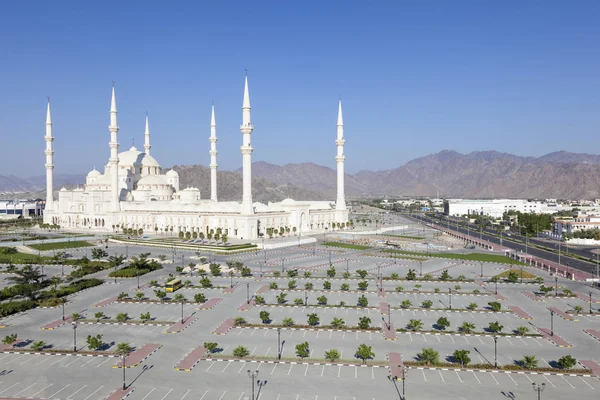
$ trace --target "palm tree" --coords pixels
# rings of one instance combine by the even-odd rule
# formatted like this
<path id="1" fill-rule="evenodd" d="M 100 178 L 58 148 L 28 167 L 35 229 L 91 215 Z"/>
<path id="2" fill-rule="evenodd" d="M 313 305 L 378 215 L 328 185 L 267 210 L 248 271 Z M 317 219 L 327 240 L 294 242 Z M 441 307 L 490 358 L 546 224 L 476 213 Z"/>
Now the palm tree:
<path id="1" fill-rule="evenodd" d="M 425 362 L 429 367 L 431 364 L 435 364 L 439 363 L 439 353 L 431 348 L 423 348 L 421 353 L 416 354 L 418 355 L 419 360 Z"/>
<path id="2" fill-rule="evenodd" d="M 411 319 L 407 325 L 408 328 L 414 331 L 420 331 L 423 327 L 423 323 L 421 320 L 415 319 Z"/>
<path id="3" fill-rule="evenodd" d="M 132 350 L 130 344 L 126 342 L 122 342 L 117 345 L 116 353 L 122 357 L 123 380 L 123 387 L 122 385 L 123 390 L 126 390 L 126 386 L 125 375 L 126 365 L 125 365 L 127 357 Z"/>
<path id="4" fill-rule="evenodd" d="M 460 330 L 464 333 L 470 333 L 475 329 L 475 325 L 472 323 L 466 322 L 462 322 L 464 323 L 460 326 Z"/>
<path id="5" fill-rule="evenodd" d="M 524 368 L 529 369 L 537 368 L 538 364 L 538 361 L 534 355 L 525 355 L 521 361 L 522 364 Z"/>

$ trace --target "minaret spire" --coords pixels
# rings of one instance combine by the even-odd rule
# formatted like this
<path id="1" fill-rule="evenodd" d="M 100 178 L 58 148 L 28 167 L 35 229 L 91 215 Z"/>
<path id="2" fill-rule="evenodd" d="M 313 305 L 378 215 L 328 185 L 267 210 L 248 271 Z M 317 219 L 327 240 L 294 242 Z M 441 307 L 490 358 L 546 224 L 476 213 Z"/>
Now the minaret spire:
<path id="1" fill-rule="evenodd" d="M 52 123 L 50 107 L 50 98 L 48 98 L 47 110 L 46 125 L 46 131 L 45 138 L 46 146 L 45 150 L 46 160 L 45 164 L 46 174 L 46 199 L 45 210 L 49 211 L 49 212 L 53 211 L 53 168 L 54 170 L 53 157 L 54 152 L 53 149 L 53 140 L 54 140 L 52 128 Z"/>
<path id="2" fill-rule="evenodd" d="M 251 145 L 251 134 L 253 130 L 251 123 L 250 110 L 251 110 L 248 83 L 247 70 L 246 72 L 242 111 L 242 124 L 240 128 L 243 139 L 241 149 L 243 165 L 243 187 L 242 210 L 242 214 L 248 215 L 254 213 L 252 197 L 251 170 L 251 156 L 253 149 Z M 247 234 L 251 234 L 249 228 Z"/>
<path id="3" fill-rule="evenodd" d="M 109 161 L 110 165 L 111 183 L 111 194 L 112 212 L 118 212 L 119 210 L 120 192 L 118 178 L 118 163 L 119 165 L 118 152 L 119 145 L 118 140 L 118 133 L 119 127 L 117 121 L 117 112 L 115 90 L 113 81 L 111 102 L 110 115 L 110 126 L 109 124 L 110 140 L 109 144 L 110 150 L 110 157 Z"/>
<path id="4" fill-rule="evenodd" d="M 150 133 L 149 126 L 148 113 L 146 110 L 145 128 L 145 132 L 144 137 L 145 135 L 144 150 L 146 155 L 150 155 L 150 151 L 151 147 L 150 142 Z"/>
<path id="5" fill-rule="evenodd" d="M 336 158 L 337 168 L 337 191 L 336 210 L 341 211 L 345 211 L 346 209 L 344 189 L 344 160 L 345 162 L 344 147 L 345 142 L 344 137 L 344 129 L 342 113 L 342 102 L 340 97 L 338 107 L 337 132 L 336 146 L 337 144 L 337 154 Z M 338 220 L 342 217 L 338 216 Z M 344 221 L 337 221 L 340 222 L 346 222 Z"/>
<path id="6" fill-rule="evenodd" d="M 217 202 L 217 155 L 218 153 L 216 147 L 217 140 L 216 131 L 216 124 L 214 103 L 213 101 L 212 108 L 210 128 L 210 152 L 209 152 L 211 159 L 210 167 L 211 173 L 211 200 Z"/>

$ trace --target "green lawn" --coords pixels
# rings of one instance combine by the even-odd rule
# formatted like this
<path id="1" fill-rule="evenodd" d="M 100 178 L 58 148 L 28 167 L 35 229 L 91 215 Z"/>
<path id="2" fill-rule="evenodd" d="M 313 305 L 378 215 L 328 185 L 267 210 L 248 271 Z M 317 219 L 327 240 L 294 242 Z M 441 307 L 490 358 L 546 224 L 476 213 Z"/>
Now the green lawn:
<path id="1" fill-rule="evenodd" d="M 18 264 L 37 263 L 38 257 L 37 255 L 22 253 L 19 252 L 14 254 L 0 254 L 0 263 L 5 264 L 13 263 L 14 264 Z M 45 256 L 41 256 L 39 261 L 49 263 L 51 262 L 51 257 Z"/>
<path id="2" fill-rule="evenodd" d="M 359 250 L 363 250 L 372 249 L 372 248 L 368 246 L 351 244 L 347 243 L 335 242 L 327 242 L 323 244 L 326 245 L 324 246 L 343 248 L 348 249 Z"/>
<path id="3" fill-rule="evenodd" d="M 418 252 L 405 251 L 401 250 L 382 250 L 385 252 L 390 253 L 432 257 L 453 259 L 471 261 L 478 261 L 498 263 L 505 264 L 526 265 L 520 262 L 503 255 L 494 254 L 476 253 L 459 254 L 455 253 L 432 253 L 426 254 Z"/>
<path id="4" fill-rule="evenodd" d="M 534 279 L 538 277 L 538 276 L 529 272 L 524 270 L 522 271 L 518 269 L 511 269 L 503 272 L 495 276 L 495 277 L 500 279 L 504 279 L 508 278 L 508 275 L 512 272 L 516 273 L 519 277 L 519 278 L 528 279 Z"/>
<path id="5" fill-rule="evenodd" d="M 95 246 L 87 241 L 65 241 L 67 242 L 44 243 L 27 245 L 30 247 L 39 251 L 54 250 L 73 248 L 90 247 Z"/>

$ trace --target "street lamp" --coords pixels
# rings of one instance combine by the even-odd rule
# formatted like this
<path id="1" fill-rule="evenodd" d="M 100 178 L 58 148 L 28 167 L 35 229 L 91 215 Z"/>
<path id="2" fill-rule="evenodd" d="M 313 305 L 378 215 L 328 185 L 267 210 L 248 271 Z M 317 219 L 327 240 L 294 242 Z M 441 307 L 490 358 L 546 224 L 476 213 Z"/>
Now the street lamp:
<path id="1" fill-rule="evenodd" d="M 422 277 L 422 261 L 419 261 L 420 267 L 420 277 Z"/>
<path id="2" fill-rule="evenodd" d="M 449 297 L 449 309 L 452 310 L 452 296 L 451 298 L 452 289 L 448 289 Z"/>
<path id="3" fill-rule="evenodd" d="M 77 352 L 76 336 L 76 332 L 78 324 L 77 321 L 73 321 L 72 324 L 74 335 L 74 352 Z"/>
<path id="4" fill-rule="evenodd" d="M 558 294 L 558 277 L 555 277 L 555 295 L 557 298 Z"/>
<path id="5" fill-rule="evenodd" d="M 391 328 L 391 308 L 389 302 L 387 306 L 388 310 L 388 330 L 392 329 Z"/>
<path id="6" fill-rule="evenodd" d="M 589 314 L 593 314 L 592 307 L 592 291 L 589 291 Z"/>
<path id="7" fill-rule="evenodd" d="M 496 369 L 498 367 L 497 360 L 497 346 L 498 336 L 494 335 L 493 340 L 494 338 L 494 363 Z"/>
<path id="8" fill-rule="evenodd" d="M 184 321 L 184 302 L 182 299 L 181 304 L 181 322 L 183 325 Z"/>
<path id="9" fill-rule="evenodd" d="M 280 336 L 281 332 L 281 328 L 277 328 L 278 338 L 278 359 L 281 359 L 281 338 Z"/>
<path id="10" fill-rule="evenodd" d="M 498 289 L 497 285 L 498 283 L 496 279 L 495 284 L 495 295 L 498 295 L 498 290 L 496 289 Z"/>
<path id="11" fill-rule="evenodd" d="M 523 266 L 521 266 L 520 269 L 520 283 L 523 283 Z"/>
<path id="12" fill-rule="evenodd" d="M 251 380 L 252 390 L 252 395 L 251 400 L 255 400 L 254 389 L 256 377 L 257 379 L 259 372 L 259 370 L 251 371 L 252 370 L 247 370 L 248 376 Z"/>
<path id="13" fill-rule="evenodd" d="M 483 262 L 480 262 L 480 277 L 483 278 Z"/>
<path id="14" fill-rule="evenodd" d="M 552 310 L 550 310 L 551 318 L 551 336 L 555 335 L 554 334 L 553 329 L 553 321 L 554 311 Z"/>
<path id="15" fill-rule="evenodd" d="M 247 283 L 247 303 L 248 305 L 250 301 L 249 290 L 249 283 Z"/>
<path id="16" fill-rule="evenodd" d="M 308 296 L 307 291 L 306 289 L 304 293 L 305 295 L 305 303 L 304 301 L 305 306 L 307 306 L 307 302 Z"/>
<path id="17" fill-rule="evenodd" d="M 62 319 L 64 322 L 65 318 L 65 303 L 66 301 L 65 297 L 62 297 Z"/>
<path id="18" fill-rule="evenodd" d="M 541 392 L 543 392 L 545 388 L 545 383 L 540 384 L 532 383 L 532 387 L 535 393 L 536 391 L 537 393 L 538 400 L 542 399 L 541 398 Z"/>

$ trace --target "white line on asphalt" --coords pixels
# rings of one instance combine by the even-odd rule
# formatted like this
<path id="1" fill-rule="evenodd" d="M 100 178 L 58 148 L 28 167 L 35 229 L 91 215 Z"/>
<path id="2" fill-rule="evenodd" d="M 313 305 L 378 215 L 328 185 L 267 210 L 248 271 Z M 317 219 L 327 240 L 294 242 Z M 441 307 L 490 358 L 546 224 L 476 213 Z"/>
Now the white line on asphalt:
<path id="1" fill-rule="evenodd" d="M 251 357 L 254 353 L 257 347 L 254 347 L 254 348 L 250 354 Z"/>
<path id="2" fill-rule="evenodd" d="M 440 376 L 442 380 L 442 382 L 446 383 L 445 382 L 445 381 L 441 372 L 441 370 L 438 370 Z"/>
<path id="3" fill-rule="evenodd" d="M 147 395 L 143 397 L 142 400 L 145 400 L 155 389 L 156 388 L 152 388 L 150 392 L 146 394 Z"/>
<path id="4" fill-rule="evenodd" d="M 7 364 L 15 361 L 19 359 L 28 355 L 29 354 L 24 354 L 19 356 L 15 358 L 14 358 L 6 363 Z"/>
<path id="5" fill-rule="evenodd" d="M 13 396 L 17 397 L 16 396 L 30 388 L 36 384 L 37 383 L 34 383 L 24 389 L 18 392 L 13 395 Z"/>
<path id="6" fill-rule="evenodd" d="M 279 364 L 277 363 L 276 363 L 273 368 L 272 372 L 271 373 L 272 376 L 275 370 Z"/>
<path id="7" fill-rule="evenodd" d="M 168 393 L 171 393 L 173 389 L 170 389 L 167 393 L 163 398 L 160 399 L 163 400 L 170 394 Z"/>
<path id="8" fill-rule="evenodd" d="M 339 378 L 341 373 L 341 366 L 338 366 L 338 373 L 337 377 Z"/>
<path id="9" fill-rule="evenodd" d="M 188 390 L 182 397 L 180 400 L 183 400 L 191 390 Z"/>
<path id="10" fill-rule="evenodd" d="M 357 377 L 357 373 L 358 369 L 356 365 L 355 367 L 355 380 Z"/>
<path id="11" fill-rule="evenodd" d="M 309 369 L 309 364 L 307 364 L 306 367 L 304 375 L 305 377 L 307 375 L 308 367 Z"/>
<path id="12" fill-rule="evenodd" d="M 290 373 L 294 365 L 292 364 L 291 364 L 289 369 L 287 375 L 290 375 Z"/>
<path id="13" fill-rule="evenodd" d="M 424 370 L 423 368 L 421 371 L 423 375 L 424 381 L 426 382 L 427 381 Z"/>
<path id="14" fill-rule="evenodd" d="M 58 363 L 66 358 L 68 356 L 59 356 L 59 359 L 50 365 L 52 365 L 52 366 Z"/>
<path id="15" fill-rule="evenodd" d="M 54 384 L 51 384 L 47 386 L 39 391 L 35 393 L 31 396 L 32 398 L 39 394 L 40 393 L 44 392 L 47 389 Z"/>
<path id="16" fill-rule="evenodd" d="M 242 392 L 239 397 L 238 400 L 241 400 L 243 395 L 244 395 L 244 392 Z"/>
<path id="17" fill-rule="evenodd" d="M 241 328 L 243 329 L 240 329 L 237 335 L 238 336 L 243 332 L 245 328 Z"/>
<path id="18" fill-rule="evenodd" d="M 80 367 L 82 367 L 88 364 L 93 361 L 95 361 L 94 358 L 95 357 L 90 357 L 90 360 L 81 365 Z"/>
<path id="19" fill-rule="evenodd" d="M 203 399 L 208 392 L 208 390 L 206 391 L 205 392 L 200 399 L 201 400 Z"/>
<path id="20" fill-rule="evenodd" d="M 225 371 L 227 368 L 232 362 L 231 360 L 229 361 L 228 361 L 227 365 L 223 368 L 222 372 L 226 372 Z"/>
<path id="21" fill-rule="evenodd" d="M 84 400 L 88 400 L 91 397 L 96 393 L 101 390 L 104 386 L 100 386 L 100 387 L 84 399 Z"/>
<path id="22" fill-rule="evenodd" d="M 563 375 L 560 375 L 563 380 L 573 388 L 576 388 L 567 380 L 566 379 Z"/>
<path id="23" fill-rule="evenodd" d="M 74 360 L 64 365 L 67 366 L 68 366 L 74 363 L 80 359 L 80 357 L 74 357 L 73 356 Z"/>
<path id="24" fill-rule="evenodd" d="M 220 396 L 219 400 L 221 400 L 224 396 L 226 392 L 225 390 L 221 396 Z"/>
<path id="25" fill-rule="evenodd" d="M 496 379 L 494 375 L 494 373 L 489 372 L 490 376 L 493 378 L 497 385 L 498 384 L 500 383 L 496 380 Z"/>
<path id="26" fill-rule="evenodd" d="M 585 380 L 581 377 L 579 377 L 582 381 L 592 389 L 594 389 L 594 387 L 592 386 Z"/>
<path id="27" fill-rule="evenodd" d="M 58 391 L 51 395 L 47 397 L 50 398 L 52 398 L 57 395 L 57 394 L 61 392 L 68 387 L 72 385 L 71 384 L 67 384 L 67 385 Z"/>
<path id="28" fill-rule="evenodd" d="M 242 364 L 239 370 L 238 369 L 238 374 L 241 373 L 241 372 L 244 368 L 245 367 L 245 363 L 240 363 Z"/>
<path id="29" fill-rule="evenodd" d="M 108 361 L 112 359 L 110 358 L 106 358 L 106 359 L 94 367 L 99 367 Z"/>
<path id="30" fill-rule="evenodd" d="M 508 375 L 511 380 L 512 380 L 515 385 L 519 385 L 518 384 L 512 377 L 510 373 L 509 373 L 505 375 Z"/>
<path id="31" fill-rule="evenodd" d="M 548 378 L 547 376 L 543 375 L 546 380 L 554 387 L 556 387 Z"/>
<path id="32" fill-rule="evenodd" d="M 84 389 L 84 388 L 88 386 L 86 385 L 84 385 L 84 386 L 75 392 L 73 393 L 68 397 L 67 396 L 67 400 L 71 398 L 72 398 L 72 396 Z"/>
<path id="33" fill-rule="evenodd" d="M 541 358 L 544 362 L 545 363 L 550 367 L 551 367 L 549 363 L 548 363 L 543 357 Z"/>
<path id="34" fill-rule="evenodd" d="M 376 379 L 374 377 L 374 372 L 375 368 L 371 368 L 372 376 L 371 380 L 372 379 Z"/>
<path id="35" fill-rule="evenodd" d="M 5 389 L 1 392 L 0 393 L 1 394 L 15 386 L 19 384 L 21 382 L 17 382 L 17 383 L 13 385 L 8 388 Z"/>
<path id="36" fill-rule="evenodd" d="M 480 385 L 481 383 L 479 379 L 474 371 L 471 371 L 478 382 Z"/>

